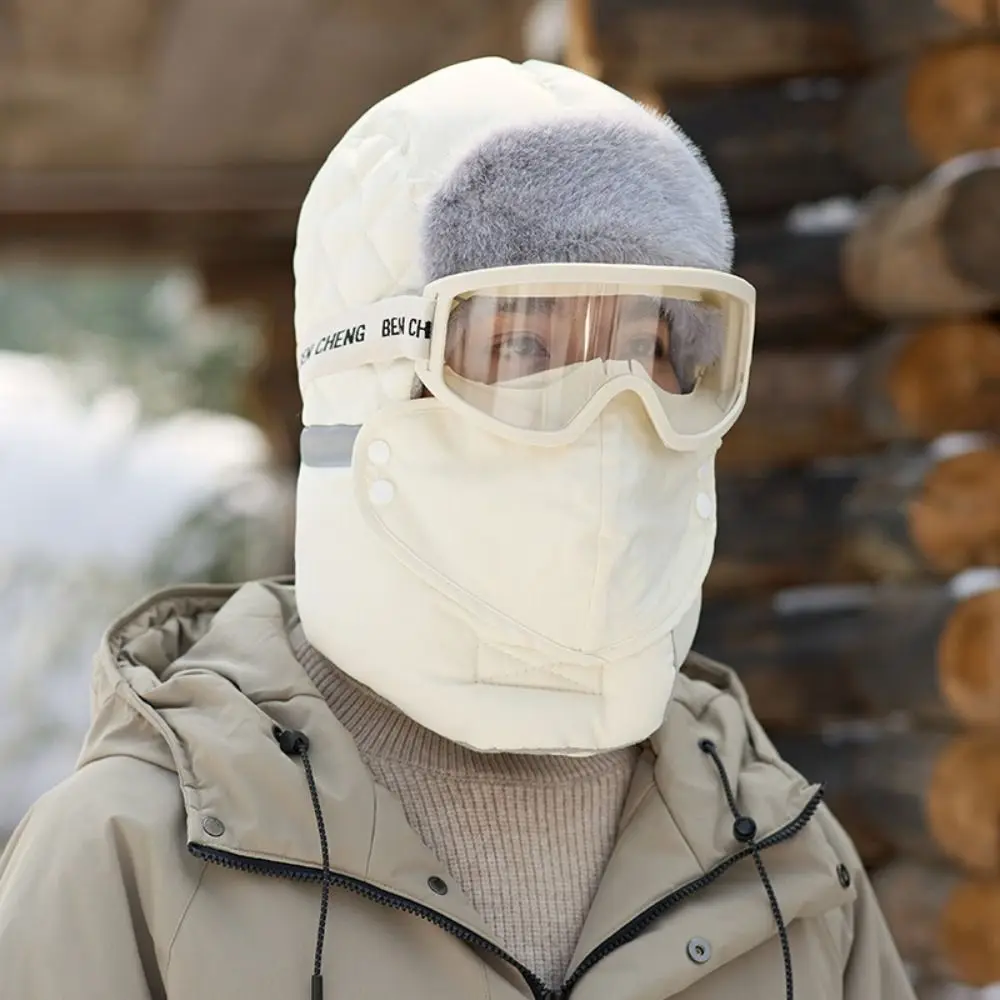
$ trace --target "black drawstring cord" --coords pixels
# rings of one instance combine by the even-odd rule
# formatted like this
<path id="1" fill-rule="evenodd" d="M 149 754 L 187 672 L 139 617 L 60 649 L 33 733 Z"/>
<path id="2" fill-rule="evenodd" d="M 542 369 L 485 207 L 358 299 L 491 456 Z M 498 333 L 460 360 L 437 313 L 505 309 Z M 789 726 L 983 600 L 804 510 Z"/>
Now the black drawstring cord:
<path id="1" fill-rule="evenodd" d="M 312 803 L 321 848 L 322 872 L 321 903 L 311 984 L 310 1000 L 323 1000 L 323 983 L 322 966 L 328 914 L 330 881 L 329 848 L 324 818 L 309 754 L 309 739 L 303 732 L 273 726 L 273 734 L 285 755 L 301 757 Z M 699 742 L 699 748 L 710 757 L 716 767 L 728 806 L 734 817 L 733 835 L 736 839 L 751 849 L 756 868 L 768 898 L 778 932 L 784 960 L 786 988 L 786 1000 L 794 1000 L 791 954 L 786 928 L 777 898 L 760 855 L 755 839 L 757 830 L 753 819 L 740 813 L 727 775 L 715 745 L 711 740 L 704 739 Z"/>
<path id="2" fill-rule="evenodd" d="M 322 876 L 321 903 L 311 984 L 311 1000 L 323 1000 L 323 983 L 322 968 L 329 900 L 330 875 L 328 842 L 323 815 L 309 755 L 309 739 L 304 733 L 294 730 L 283 730 L 275 725 L 273 733 L 282 751 L 289 756 L 297 756 L 301 758 L 312 802 L 320 842 L 322 862 Z"/>
<path id="3" fill-rule="evenodd" d="M 760 880 L 768 897 L 781 945 L 785 970 L 786 1000 L 794 1000 L 793 974 L 790 947 L 785 924 L 776 895 L 760 855 L 760 851 L 755 841 L 757 830 L 753 819 L 740 813 L 732 789 L 729 779 L 718 753 L 717 747 L 711 740 L 701 739 L 698 747 L 711 758 L 718 773 L 726 800 L 734 819 L 733 834 L 736 839 L 750 848 Z"/>

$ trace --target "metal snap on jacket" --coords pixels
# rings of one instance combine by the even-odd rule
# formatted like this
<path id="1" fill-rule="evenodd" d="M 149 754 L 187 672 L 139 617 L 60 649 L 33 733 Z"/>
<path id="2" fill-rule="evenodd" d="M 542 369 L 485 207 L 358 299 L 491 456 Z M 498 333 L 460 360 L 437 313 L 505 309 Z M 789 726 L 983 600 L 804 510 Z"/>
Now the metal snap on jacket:
<path id="1" fill-rule="evenodd" d="M 371 502 L 377 505 L 384 505 L 390 503 L 394 497 L 395 489 L 392 483 L 387 480 L 380 479 L 371 483 L 369 487 L 369 498 Z"/>
<path id="2" fill-rule="evenodd" d="M 431 876 L 427 883 L 430 889 L 435 893 L 439 895 L 445 895 L 448 891 L 447 883 L 441 878 L 437 876 Z"/>
<path id="3" fill-rule="evenodd" d="M 837 866 L 837 876 L 840 884 L 844 889 L 850 887 L 852 881 L 850 872 L 844 863 Z"/>
<path id="4" fill-rule="evenodd" d="M 219 837 L 223 835 L 225 831 L 225 827 L 221 820 L 213 816 L 207 816 L 202 821 L 202 827 L 206 834 L 212 837 Z"/>
<path id="5" fill-rule="evenodd" d="M 697 964 L 705 964 L 710 960 L 712 951 L 710 943 L 705 938 L 695 937 L 688 942 L 686 948 L 687 954 L 691 961 Z"/>

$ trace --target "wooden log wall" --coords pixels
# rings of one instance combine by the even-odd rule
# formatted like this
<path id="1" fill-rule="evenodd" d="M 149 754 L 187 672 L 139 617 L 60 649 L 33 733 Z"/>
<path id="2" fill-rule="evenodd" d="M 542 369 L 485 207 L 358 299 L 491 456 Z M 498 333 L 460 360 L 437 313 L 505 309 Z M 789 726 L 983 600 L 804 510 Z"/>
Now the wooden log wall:
<path id="1" fill-rule="evenodd" d="M 955 734 L 925 731 L 894 731 L 890 726 L 831 729 L 825 735 L 776 735 L 774 743 L 786 759 L 811 780 L 824 783 L 831 801 L 850 800 L 864 819 L 877 829 L 897 854 L 926 862 L 953 862 L 973 873 L 987 876 L 1000 874 L 1000 735 L 994 730 L 973 731 Z"/>
<path id="2" fill-rule="evenodd" d="M 923 446 L 898 443 L 892 449 L 850 457 L 758 469 L 749 463 L 765 449 L 744 455 L 745 464 L 721 462 L 718 480 L 718 529 L 715 558 L 706 586 L 712 596 L 816 582 L 939 579 L 976 566 L 1000 564 L 1000 444 L 981 434 L 949 434 Z"/>
<path id="3" fill-rule="evenodd" d="M 809 777 L 827 782 L 829 798 L 875 874 L 875 885 L 904 955 L 923 979 L 979 985 L 1000 981 L 1000 572 L 1000 0 L 571 0 L 567 61 L 672 116 L 702 150 L 727 193 L 736 229 L 736 269 L 758 289 L 758 329 L 746 411 L 719 451 L 719 531 L 696 648 L 734 666 L 762 720 L 785 755 Z"/>
<path id="4" fill-rule="evenodd" d="M 903 319 L 967 318 L 1000 309 L 1000 159 L 972 162 L 954 176 L 935 175 L 903 193 L 885 193 L 873 198 L 851 228 L 795 230 L 786 220 L 736 219 L 736 271 L 757 287 L 759 296 L 759 341 L 762 347 L 800 345 L 814 346 L 863 339 L 875 332 L 881 322 Z"/>
<path id="5" fill-rule="evenodd" d="M 757 350 L 744 413 L 728 435 L 719 459 L 726 470 L 757 470 L 810 462 L 832 455 L 843 456 L 867 452 L 891 442 L 929 440 L 956 430 L 988 432 L 1000 426 L 1000 323 L 978 318 L 892 324 L 863 344 L 831 346 L 805 351 L 792 347 Z"/>
<path id="6" fill-rule="evenodd" d="M 1000 878 L 964 876 L 945 866 L 899 860 L 875 874 L 874 883 L 887 922 L 903 958 L 939 980 L 952 980 L 983 988 L 1000 981 L 1000 935 L 995 931 L 1000 924 Z"/>
<path id="7" fill-rule="evenodd" d="M 1000 727 L 1000 571 L 971 570 L 943 584 L 826 584 L 783 589 L 775 593 L 708 601 L 703 612 L 700 651 L 736 669 L 763 724 L 774 729 L 807 730 L 816 725 L 862 718 L 876 721 L 903 715 L 912 723 L 947 728 L 963 725 Z"/>
<path id="8" fill-rule="evenodd" d="M 979 41 L 913 55 L 863 80 L 809 78 L 717 90 L 654 100 L 663 105 L 708 157 L 736 213 L 778 212 L 789 205 L 840 194 L 860 195 L 872 184 L 910 185 L 959 154 L 1000 145 L 1000 42 Z"/>

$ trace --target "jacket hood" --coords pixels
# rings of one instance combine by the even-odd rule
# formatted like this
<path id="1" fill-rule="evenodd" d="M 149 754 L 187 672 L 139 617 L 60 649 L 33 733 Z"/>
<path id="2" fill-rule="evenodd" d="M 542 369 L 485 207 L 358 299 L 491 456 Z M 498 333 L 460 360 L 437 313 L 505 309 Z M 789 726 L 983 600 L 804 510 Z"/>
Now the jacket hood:
<path id="1" fill-rule="evenodd" d="M 329 841 L 331 870 L 427 904 L 488 936 L 478 916 L 457 892 L 443 898 L 428 896 L 427 866 L 439 866 L 406 822 L 398 801 L 371 779 L 348 732 L 338 722 L 296 659 L 288 634 L 297 619 L 293 585 L 284 581 L 250 583 L 241 587 L 200 586 L 165 590 L 132 609 L 108 630 L 96 660 L 92 697 L 92 722 L 79 765 L 121 754 L 175 772 L 185 808 L 187 842 L 230 854 L 319 869 L 321 858 L 315 819 L 300 762 L 283 753 L 274 728 L 306 732 Z M 685 668 L 661 728 L 648 742 L 622 815 L 619 842 L 593 907 L 607 909 L 611 922 L 626 919 L 672 889 L 709 871 L 736 848 L 734 822 L 715 768 L 698 743 L 712 740 L 742 812 L 755 820 L 760 842 L 779 832 L 809 808 L 817 790 L 781 761 L 749 710 L 745 694 L 732 672 L 694 655 Z M 788 844 L 776 869 L 789 866 L 796 876 L 781 902 L 786 921 L 811 906 L 817 885 L 828 885 L 837 861 L 813 823 Z M 732 918 L 749 921 L 761 941 L 774 931 L 770 912 L 760 904 L 760 887 L 733 902 Z"/>
<path id="2" fill-rule="evenodd" d="M 798 996 L 913 999 L 861 863 L 849 840 L 802 779 L 775 758 L 730 673 L 695 658 L 688 664 L 663 726 L 640 754 L 615 843 L 562 988 L 554 991 L 502 949 L 437 860 L 407 825 L 396 800 L 370 778 L 346 734 L 295 660 L 302 652 L 293 589 L 278 582 L 171 590 L 145 601 L 110 628 L 95 667 L 94 720 L 78 771 L 36 804 L 0 858 L 0 965 L 14 994 L 48 1000 L 82 994 L 123 1000 L 141 995 L 229 998 L 269 995 L 323 995 L 322 970 L 336 995 L 379 996 L 534 998 L 773 997 L 792 994 L 792 959 Z M 760 835 L 750 849 L 732 821 L 736 809 L 757 822 Z M 328 821 L 330 872 L 322 873 L 317 814 Z M 282 751 L 308 732 L 308 757 Z M 696 744 L 709 739 L 718 762 Z"/>

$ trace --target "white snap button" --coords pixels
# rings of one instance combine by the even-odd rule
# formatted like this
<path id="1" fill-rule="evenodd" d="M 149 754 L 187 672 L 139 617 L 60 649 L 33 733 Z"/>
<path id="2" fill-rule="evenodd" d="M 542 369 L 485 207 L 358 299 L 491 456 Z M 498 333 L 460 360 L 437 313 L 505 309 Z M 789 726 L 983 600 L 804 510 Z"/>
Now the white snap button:
<path id="1" fill-rule="evenodd" d="M 710 943 L 704 938 L 697 937 L 691 939 L 688 943 L 686 947 L 687 954 L 691 961 L 697 964 L 705 964 L 711 960 L 712 950 Z"/>
<path id="2" fill-rule="evenodd" d="M 698 469 L 698 473 L 697 474 L 700 481 L 708 481 L 710 478 L 712 469 L 710 463 L 703 463 Z"/>
<path id="3" fill-rule="evenodd" d="M 206 816 L 202 822 L 202 827 L 207 834 L 212 837 L 221 837 L 225 832 L 225 827 L 221 820 L 213 816 Z"/>
<path id="4" fill-rule="evenodd" d="M 390 503 L 394 497 L 395 489 L 391 481 L 379 479 L 372 482 L 369 488 L 369 497 L 372 503 L 379 505 L 384 505 Z"/>
<path id="5" fill-rule="evenodd" d="M 391 450 L 387 442 L 380 440 L 374 440 L 368 445 L 367 453 L 369 460 L 376 465 L 384 465 L 389 461 L 391 454 Z"/>
<path id="6" fill-rule="evenodd" d="M 708 519 L 712 515 L 714 508 L 712 497 L 706 493 L 698 493 L 696 499 L 695 504 L 696 510 L 699 516 L 704 519 Z"/>

